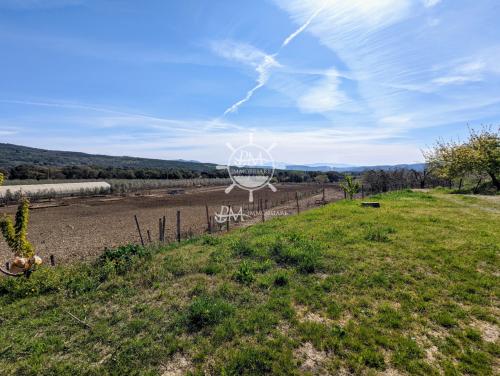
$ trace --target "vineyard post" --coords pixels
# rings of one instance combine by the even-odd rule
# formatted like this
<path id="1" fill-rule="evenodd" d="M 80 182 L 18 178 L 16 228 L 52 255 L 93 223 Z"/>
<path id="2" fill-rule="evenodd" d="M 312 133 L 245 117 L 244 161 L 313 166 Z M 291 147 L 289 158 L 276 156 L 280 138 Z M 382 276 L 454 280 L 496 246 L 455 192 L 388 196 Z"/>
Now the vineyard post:
<path id="1" fill-rule="evenodd" d="M 51 266 L 55 266 L 55 258 L 53 254 L 51 254 L 50 257 L 50 262 Z"/>
<path id="2" fill-rule="evenodd" d="M 361 190 L 362 198 L 363 200 L 365 196 L 364 191 L 364 185 L 361 185 Z"/>
<path id="3" fill-rule="evenodd" d="M 177 231 L 177 241 L 180 242 L 181 240 L 181 227 L 180 229 L 181 223 L 181 213 L 178 209 L 177 214 L 177 219 L 176 223 Z"/>
<path id="4" fill-rule="evenodd" d="M 141 241 L 141 245 L 144 246 L 144 242 L 141 231 L 137 216 L 138 215 L 134 215 L 134 217 L 136 225 L 139 235 Z"/>
<path id="5" fill-rule="evenodd" d="M 265 222 L 265 213 L 263 209 L 261 213 L 262 213 L 262 222 Z"/>
<path id="6" fill-rule="evenodd" d="M 164 214 L 162 222 L 162 242 L 165 242 L 166 223 L 166 217 Z"/>
<path id="7" fill-rule="evenodd" d="M 148 228 L 147 233 L 149 243 L 152 243 L 152 240 L 150 231 Z"/>
<path id="8" fill-rule="evenodd" d="M 158 231 L 159 236 L 158 241 L 161 242 L 162 242 L 162 218 L 159 218 L 158 227 L 159 233 Z"/>
<path id="9" fill-rule="evenodd" d="M 268 208 L 268 201 L 269 200 L 265 199 L 265 210 L 269 209 Z"/>
<path id="10" fill-rule="evenodd" d="M 229 214 L 228 215 L 228 217 L 226 221 L 226 229 L 228 233 L 230 229 L 230 222 L 231 218 Z M 228 213 L 230 213 L 231 211 L 231 205 L 229 205 L 228 208 Z"/>
<path id="11" fill-rule="evenodd" d="M 297 214 L 300 214 L 300 208 L 299 201 L 298 192 L 295 193 L 296 202 L 297 210 Z"/>
<path id="12" fill-rule="evenodd" d="M 10 262 L 6 262 L 5 266 L 7 271 L 11 270 L 10 269 Z"/>
<path id="13" fill-rule="evenodd" d="M 206 204 L 205 207 L 206 211 L 207 227 L 209 233 L 211 233 L 211 226 L 209 213 L 208 204 Z"/>

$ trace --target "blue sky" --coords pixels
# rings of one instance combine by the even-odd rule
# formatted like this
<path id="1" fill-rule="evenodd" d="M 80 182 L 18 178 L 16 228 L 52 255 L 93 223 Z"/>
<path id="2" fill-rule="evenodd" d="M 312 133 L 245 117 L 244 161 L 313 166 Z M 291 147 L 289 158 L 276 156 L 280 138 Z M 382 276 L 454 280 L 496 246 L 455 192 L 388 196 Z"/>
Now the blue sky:
<path id="1" fill-rule="evenodd" d="M 191 159 L 221 163 L 228 158 L 227 142 L 236 146 L 246 143 L 251 132 L 256 142 L 265 146 L 277 143 L 272 155 L 279 162 L 302 163 L 394 164 L 422 161 L 421 149 L 428 147 L 438 138 L 464 138 L 468 128 L 488 124 L 498 125 L 500 114 L 500 3 L 496 0 L 299 0 L 214 1 L 23 0 L 0 0 L 0 141 L 44 148 L 171 159 Z"/>

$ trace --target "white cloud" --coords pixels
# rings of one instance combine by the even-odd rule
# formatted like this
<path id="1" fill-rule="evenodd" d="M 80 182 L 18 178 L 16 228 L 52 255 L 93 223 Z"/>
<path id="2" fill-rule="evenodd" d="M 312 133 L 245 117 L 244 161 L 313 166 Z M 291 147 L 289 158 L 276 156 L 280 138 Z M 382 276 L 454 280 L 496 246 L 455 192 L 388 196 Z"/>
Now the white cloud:
<path id="1" fill-rule="evenodd" d="M 432 80 L 433 83 L 440 85 L 462 84 L 468 83 L 471 82 L 475 82 L 482 81 L 481 77 L 475 76 L 457 75 L 455 76 L 445 76 L 437 78 Z"/>
<path id="2" fill-rule="evenodd" d="M 408 124 L 411 120 L 412 119 L 408 116 L 397 115 L 393 116 L 389 116 L 381 119 L 379 123 L 390 125 L 404 125 Z"/>
<path id="3" fill-rule="evenodd" d="M 431 82 L 438 85 L 455 85 L 464 84 L 472 82 L 479 82 L 483 80 L 484 73 L 489 70 L 487 63 L 481 58 L 475 58 L 477 59 L 454 62 L 440 69 L 448 74 L 435 78 Z"/>
<path id="4" fill-rule="evenodd" d="M 300 110 L 307 113 L 322 113 L 334 110 L 347 99 L 346 97 L 341 91 L 339 87 L 340 81 L 337 71 L 332 69 L 326 73 L 322 79 L 306 91 L 302 96 L 298 98 L 297 103 Z"/>
<path id="5" fill-rule="evenodd" d="M 441 2 L 441 0 L 422 0 L 424 5 L 426 8 L 430 8 L 433 7 Z"/>

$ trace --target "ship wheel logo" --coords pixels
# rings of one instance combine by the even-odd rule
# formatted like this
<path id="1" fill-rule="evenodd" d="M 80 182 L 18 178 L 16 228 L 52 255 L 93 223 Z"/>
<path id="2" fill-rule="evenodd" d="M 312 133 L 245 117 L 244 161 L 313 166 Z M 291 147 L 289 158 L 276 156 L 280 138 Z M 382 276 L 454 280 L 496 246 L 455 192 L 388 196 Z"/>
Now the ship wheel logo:
<path id="1" fill-rule="evenodd" d="M 267 149 L 253 142 L 253 135 L 250 135 L 248 144 L 235 148 L 229 143 L 225 144 L 232 152 L 226 166 L 217 166 L 217 169 L 226 169 L 232 182 L 230 186 L 226 188 L 225 193 L 228 194 L 236 187 L 249 191 L 249 202 L 253 202 L 253 192 L 262 188 L 269 187 L 273 192 L 277 191 L 276 187 L 271 183 L 275 169 L 275 164 L 270 152 L 275 147 L 274 143 Z"/>

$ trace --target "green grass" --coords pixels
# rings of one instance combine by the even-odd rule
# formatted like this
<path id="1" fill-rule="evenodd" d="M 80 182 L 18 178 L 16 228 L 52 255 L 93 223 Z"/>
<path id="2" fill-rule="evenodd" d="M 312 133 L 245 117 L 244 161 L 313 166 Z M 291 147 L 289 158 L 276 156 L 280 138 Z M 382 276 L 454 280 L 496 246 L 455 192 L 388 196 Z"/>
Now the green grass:
<path id="1" fill-rule="evenodd" d="M 343 201 L 291 217 L 276 219 L 219 237 L 207 236 L 162 248 L 124 247 L 106 252 L 94 265 L 85 264 L 37 270 L 30 279 L 0 279 L 0 374 L 30 375 L 156 375 L 178 367 L 188 374 L 249 375 L 338 374 L 342 371 L 363 375 L 374 375 L 395 370 L 401 374 L 430 375 L 486 375 L 498 373 L 499 344 L 484 332 L 485 327 L 498 334 L 500 220 L 490 200 L 448 199 L 446 194 L 402 191 L 374 197 L 381 202 L 381 209 L 361 208 L 359 201 Z M 302 354 L 305 348 L 312 352 L 313 368 Z"/>

